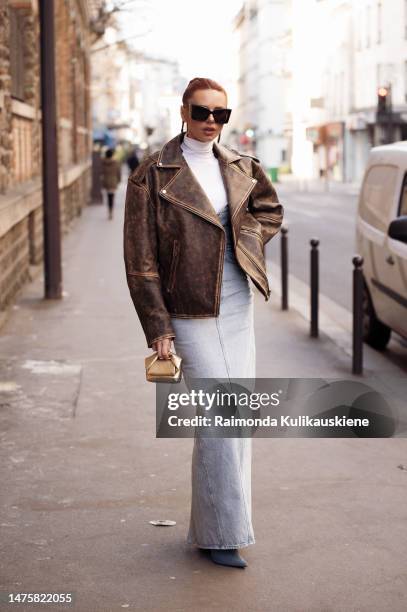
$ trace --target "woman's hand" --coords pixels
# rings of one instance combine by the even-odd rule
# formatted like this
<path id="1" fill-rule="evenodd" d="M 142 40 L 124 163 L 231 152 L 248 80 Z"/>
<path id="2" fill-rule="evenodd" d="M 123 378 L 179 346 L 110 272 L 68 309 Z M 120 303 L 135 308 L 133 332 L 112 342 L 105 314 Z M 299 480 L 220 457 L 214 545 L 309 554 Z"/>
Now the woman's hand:
<path id="1" fill-rule="evenodd" d="M 158 355 L 160 359 L 168 359 L 172 341 L 172 338 L 166 338 L 157 341 L 152 344 L 152 346 L 153 350 L 158 352 Z"/>

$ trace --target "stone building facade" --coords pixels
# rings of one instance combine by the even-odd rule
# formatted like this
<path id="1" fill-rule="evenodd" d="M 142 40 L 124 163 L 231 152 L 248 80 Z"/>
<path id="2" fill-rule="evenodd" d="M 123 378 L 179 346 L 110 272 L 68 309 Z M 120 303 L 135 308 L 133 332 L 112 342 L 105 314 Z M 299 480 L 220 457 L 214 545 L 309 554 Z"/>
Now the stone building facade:
<path id="1" fill-rule="evenodd" d="M 33 271 L 41 267 L 43 256 L 43 234 L 41 140 L 40 68 L 40 38 L 38 4 L 37 0 L 0 0 L 0 314 L 12 303 L 22 285 L 32 277 Z M 90 72 L 90 40 L 88 7 L 86 0 L 56 0 L 55 5 L 55 21 L 59 176 L 61 222 L 61 234 L 65 234 L 88 201 L 90 188 L 91 160 L 91 119 L 89 90 Z"/>

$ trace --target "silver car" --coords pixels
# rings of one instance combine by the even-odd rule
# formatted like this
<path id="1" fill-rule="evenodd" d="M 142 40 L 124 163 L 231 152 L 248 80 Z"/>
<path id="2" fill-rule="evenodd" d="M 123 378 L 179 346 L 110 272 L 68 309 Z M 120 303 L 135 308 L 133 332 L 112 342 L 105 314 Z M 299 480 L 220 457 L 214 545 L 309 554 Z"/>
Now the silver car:
<path id="1" fill-rule="evenodd" d="M 407 339 L 407 141 L 401 141 L 387 145 L 378 146 L 371 149 L 359 196 L 356 236 L 356 250 L 364 259 L 364 340 L 375 349 L 384 350 L 390 338 L 392 329 Z"/>

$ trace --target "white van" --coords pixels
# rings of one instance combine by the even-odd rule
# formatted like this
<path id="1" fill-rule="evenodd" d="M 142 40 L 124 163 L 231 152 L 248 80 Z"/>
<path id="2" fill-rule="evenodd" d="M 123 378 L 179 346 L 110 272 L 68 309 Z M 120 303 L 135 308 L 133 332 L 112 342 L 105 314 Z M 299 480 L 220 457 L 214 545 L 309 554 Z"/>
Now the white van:
<path id="1" fill-rule="evenodd" d="M 378 146 L 371 149 L 359 196 L 356 235 L 356 252 L 363 256 L 364 290 L 364 341 L 376 349 L 384 350 L 389 340 L 392 329 L 407 339 L 407 140 L 386 145 Z"/>

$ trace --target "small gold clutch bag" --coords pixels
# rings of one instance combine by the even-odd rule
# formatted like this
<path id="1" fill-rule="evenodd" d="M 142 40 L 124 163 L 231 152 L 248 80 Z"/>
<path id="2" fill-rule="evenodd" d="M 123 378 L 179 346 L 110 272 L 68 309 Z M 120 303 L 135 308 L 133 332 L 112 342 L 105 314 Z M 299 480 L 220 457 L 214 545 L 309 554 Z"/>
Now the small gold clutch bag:
<path id="1" fill-rule="evenodd" d="M 153 354 L 145 358 L 146 380 L 150 382 L 158 382 L 175 383 L 180 382 L 182 374 L 182 358 L 174 353 L 170 352 L 170 359 L 158 359 L 158 352 L 154 352 Z"/>

